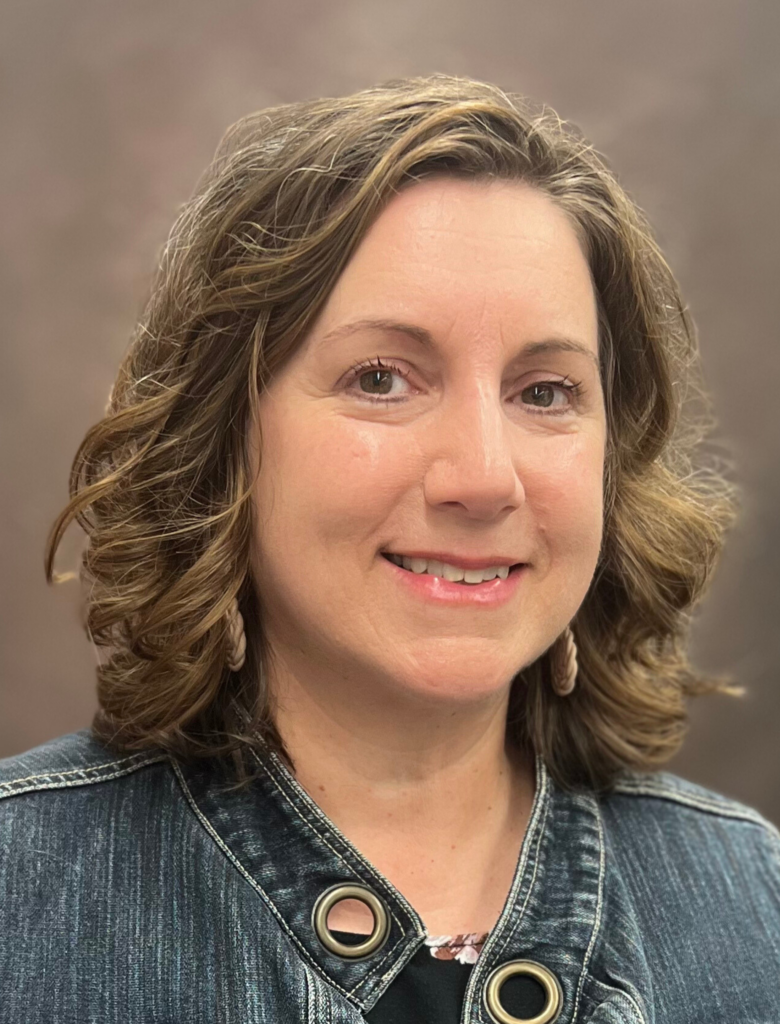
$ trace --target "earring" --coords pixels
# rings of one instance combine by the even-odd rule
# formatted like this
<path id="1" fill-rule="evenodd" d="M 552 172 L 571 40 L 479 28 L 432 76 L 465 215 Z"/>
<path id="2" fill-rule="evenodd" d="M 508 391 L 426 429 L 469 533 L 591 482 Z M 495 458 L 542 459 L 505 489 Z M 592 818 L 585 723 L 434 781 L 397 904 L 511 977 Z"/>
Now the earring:
<path id="1" fill-rule="evenodd" d="M 239 610 L 237 598 L 234 596 L 226 613 L 228 633 L 228 652 L 226 660 L 229 669 L 235 673 L 244 665 L 246 652 L 246 638 L 243 617 Z"/>
<path id="2" fill-rule="evenodd" d="M 552 686 L 555 693 L 559 696 L 564 697 L 571 693 L 574 688 L 578 671 L 577 656 L 577 649 L 571 628 L 567 626 L 554 645 L 551 656 L 552 662 Z"/>

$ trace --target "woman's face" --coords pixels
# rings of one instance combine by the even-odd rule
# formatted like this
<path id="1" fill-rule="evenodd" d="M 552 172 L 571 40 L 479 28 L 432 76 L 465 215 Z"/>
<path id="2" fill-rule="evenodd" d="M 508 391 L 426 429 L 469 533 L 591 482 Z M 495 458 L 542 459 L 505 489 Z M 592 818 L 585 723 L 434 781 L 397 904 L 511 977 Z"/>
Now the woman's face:
<path id="1" fill-rule="evenodd" d="M 296 676 L 354 685 L 357 693 L 401 694 L 428 702 L 477 700 L 505 691 L 515 673 L 542 655 L 576 613 L 590 584 L 599 554 L 603 522 L 602 485 L 606 427 L 598 365 L 597 310 L 586 257 L 568 218 L 544 194 L 524 184 L 438 178 L 411 186 L 392 199 L 353 255 L 307 338 L 260 399 L 262 460 L 255 493 L 256 523 L 253 571 L 270 645 Z M 519 566 L 504 578 L 478 584 L 450 582 L 438 563 Z M 411 572 L 386 559 L 386 552 L 434 560 L 411 562 Z"/>

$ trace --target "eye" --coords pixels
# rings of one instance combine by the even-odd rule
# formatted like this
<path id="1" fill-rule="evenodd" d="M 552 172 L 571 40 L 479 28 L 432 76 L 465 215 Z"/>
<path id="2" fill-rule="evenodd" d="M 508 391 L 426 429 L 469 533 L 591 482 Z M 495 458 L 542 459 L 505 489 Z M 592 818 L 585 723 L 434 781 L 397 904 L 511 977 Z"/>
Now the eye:
<path id="1" fill-rule="evenodd" d="M 349 370 L 344 390 L 350 390 L 362 399 L 387 404 L 404 399 L 406 394 L 393 394 L 393 375 L 398 376 L 405 380 L 408 376 L 408 371 L 392 362 L 385 363 L 378 357 L 358 364 Z M 357 389 L 351 385 L 358 385 Z"/>
<path id="2" fill-rule="evenodd" d="M 574 402 L 582 393 L 581 382 L 576 382 L 565 379 L 561 381 L 539 381 L 528 386 L 521 391 L 521 396 L 530 407 L 530 411 L 545 414 L 557 414 L 568 411 L 572 406 Z M 556 403 L 556 397 L 563 400 Z"/>
<path id="3" fill-rule="evenodd" d="M 406 381 L 410 372 L 392 361 L 384 362 L 378 356 L 373 359 L 364 361 L 352 367 L 348 372 L 344 389 L 362 400 L 382 404 L 391 404 L 404 401 L 409 397 L 405 391 L 393 391 L 394 376 Z M 568 413 L 583 392 L 582 384 L 565 378 L 557 381 L 537 381 L 520 391 L 524 407 L 533 414 L 548 415 L 558 415 Z"/>

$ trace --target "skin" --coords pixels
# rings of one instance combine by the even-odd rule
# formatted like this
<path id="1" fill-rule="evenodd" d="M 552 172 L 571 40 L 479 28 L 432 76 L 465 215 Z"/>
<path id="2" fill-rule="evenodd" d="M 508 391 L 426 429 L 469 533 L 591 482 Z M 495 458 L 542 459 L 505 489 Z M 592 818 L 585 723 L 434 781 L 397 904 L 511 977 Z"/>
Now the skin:
<path id="1" fill-rule="evenodd" d="M 295 764 L 297 779 L 335 824 L 416 908 L 431 935 L 487 931 L 496 923 L 510 887 L 534 796 L 533 765 L 504 741 L 509 686 L 518 671 L 542 655 L 576 614 L 593 577 L 601 546 L 606 418 L 598 367 L 597 309 L 587 261 L 571 221 L 546 195 L 522 183 L 478 182 L 439 178 L 410 186 L 393 198 L 364 237 L 301 347 L 262 396 L 252 441 L 256 458 L 263 449 L 254 498 L 257 522 L 252 570 L 273 655 L 270 677 L 279 730 Z M 475 557 L 503 553 L 528 565 L 513 598 L 501 607 L 445 606 L 421 600 L 398 581 L 379 552 L 448 551 Z M 370 931 L 358 909 L 342 903 L 331 915 L 330 927 Z M 401 322 L 429 332 L 430 347 L 401 330 L 345 326 L 367 319 Z M 583 349 L 528 351 L 536 342 L 564 339 Z M 378 356 L 387 367 L 378 379 L 371 368 L 350 369 Z M 562 381 L 582 384 L 577 398 L 558 385 Z"/>

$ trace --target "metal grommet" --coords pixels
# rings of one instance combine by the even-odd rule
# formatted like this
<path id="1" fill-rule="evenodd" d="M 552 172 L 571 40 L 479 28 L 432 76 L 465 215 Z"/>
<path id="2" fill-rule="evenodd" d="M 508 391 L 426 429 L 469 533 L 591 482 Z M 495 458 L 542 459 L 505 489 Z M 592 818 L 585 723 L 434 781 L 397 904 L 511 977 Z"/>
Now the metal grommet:
<path id="1" fill-rule="evenodd" d="M 318 939 L 327 950 L 341 957 L 349 959 L 358 959 L 367 957 L 378 951 L 386 942 L 390 929 L 389 918 L 384 905 L 374 893 L 365 886 L 353 884 L 341 884 L 332 887 L 321 894 L 315 904 L 312 915 L 312 924 Z M 355 899 L 366 905 L 371 912 L 374 920 L 374 927 L 371 933 L 363 942 L 356 944 L 346 944 L 339 941 L 332 934 L 327 923 L 329 913 L 336 904 L 347 899 Z"/>
<path id="2" fill-rule="evenodd" d="M 551 1024 L 558 1016 L 562 1008 L 563 994 L 557 978 L 549 969 L 538 963 L 527 960 L 515 960 L 507 963 L 494 970 L 487 980 L 484 993 L 485 1005 L 492 1019 L 499 1024 Z M 500 989 L 509 978 L 519 975 L 529 976 L 538 982 L 545 989 L 546 1001 L 543 1011 L 532 1018 L 520 1018 L 510 1015 L 503 1007 L 500 1001 Z"/>

